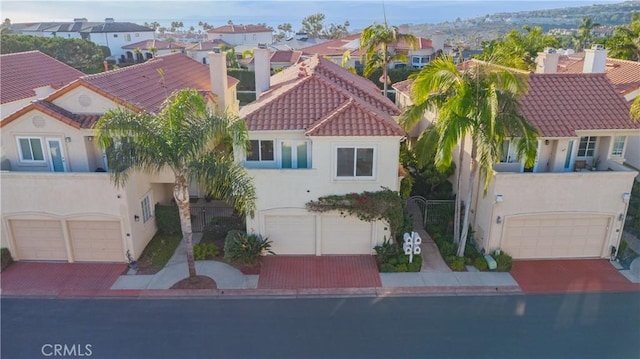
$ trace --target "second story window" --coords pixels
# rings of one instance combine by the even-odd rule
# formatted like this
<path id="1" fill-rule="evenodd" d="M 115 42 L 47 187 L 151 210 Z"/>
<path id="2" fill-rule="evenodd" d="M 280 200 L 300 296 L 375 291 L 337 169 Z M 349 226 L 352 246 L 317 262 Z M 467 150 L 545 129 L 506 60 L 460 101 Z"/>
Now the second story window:
<path id="1" fill-rule="evenodd" d="M 584 137 L 581 137 L 577 154 L 578 157 L 591 157 L 594 155 L 596 146 L 596 141 L 597 137 L 593 136 L 588 136 Z"/>
<path id="2" fill-rule="evenodd" d="M 251 140 L 250 142 L 251 146 L 250 150 L 247 152 L 246 159 L 248 161 L 274 161 L 274 140 Z"/>
<path id="3" fill-rule="evenodd" d="M 20 157 L 21 162 L 45 162 L 43 147 L 41 138 L 35 137 L 18 137 L 18 146 Z"/>
<path id="4" fill-rule="evenodd" d="M 124 37 L 125 37 L 125 41 L 131 41 L 131 35 L 129 34 L 125 34 Z"/>
<path id="5" fill-rule="evenodd" d="M 338 147 L 336 153 L 336 177 L 341 178 L 355 177 L 356 178 L 373 178 L 374 174 L 374 147 Z"/>
<path id="6" fill-rule="evenodd" d="M 617 157 L 621 157 L 623 154 L 624 146 L 626 137 L 624 136 L 616 136 L 614 139 L 611 155 L 612 156 Z"/>
<path id="7" fill-rule="evenodd" d="M 302 140 L 284 140 L 280 142 L 280 153 L 281 159 L 280 168 L 311 168 L 310 163 L 310 141 Z"/>

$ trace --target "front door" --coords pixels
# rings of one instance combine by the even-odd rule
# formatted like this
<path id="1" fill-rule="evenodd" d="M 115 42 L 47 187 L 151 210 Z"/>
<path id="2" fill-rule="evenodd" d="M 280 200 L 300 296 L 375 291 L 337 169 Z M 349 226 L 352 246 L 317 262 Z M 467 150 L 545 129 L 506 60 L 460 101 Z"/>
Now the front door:
<path id="1" fill-rule="evenodd" d="M 49 151 L 50 159 L 51 159 L 50 164 L 52 171 L 59 172 L 66 172 L 66 161 L 64 156 L 62 143 L 60 139 L 54 138 L 48 138 L 47 141 Z"/>

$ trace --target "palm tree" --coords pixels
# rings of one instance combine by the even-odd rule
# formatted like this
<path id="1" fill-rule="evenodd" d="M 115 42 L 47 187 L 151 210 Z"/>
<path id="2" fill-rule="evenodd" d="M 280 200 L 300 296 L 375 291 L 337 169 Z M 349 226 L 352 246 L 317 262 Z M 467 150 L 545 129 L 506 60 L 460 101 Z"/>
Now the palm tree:
<path id="1" fill-rule="evenodd" d="M 523 159 L 527 168 L 534 164 L 537 148 L 537 130 L 522 117 L 519 110 L 519 97 L 526 92 L 526 83 L 520 75 L 489 65 L 478 64 L 460 72 L 451 57 L 447 56 L 433 61 L 414 76 L 412 87 L 412 99 L 414 104 L 405 110 L 401 118 L 401 124 L 406 129 L 413 128 L 423 117 L 425 110 L 436 110 L 435 126 L 439 134 L 435 162 L 438 168 L 444 169 L 452 163 L 454 147 L 461 143 L 459 155 L 461 160 L 464 149 L 463 145 L 467 136 L 471 141 L 471 166 L 464 210 L 464 217 L 459 240 L 458 256 L 463 257 L 467 238 L 474 183 L 478 172 L 483 180 L 483 187 L 485 196 L 493 177 L 493 165 L 501 158 L 502 142 L 510 138 L 518 138 L 518 157 Z M 460 178 L 457 182 L 456 216 L 455 220 L 458 224 L 461 205 L 459 191 Z M 458 239 L 458 231 L 453 235 Z"/>
<path id="2" fill-rule="evenodd" d="M 384 94 L 386 97 L 389 79 L 387 75 L 388 71 L 387 67 L 389 62 L 393 60 L 406 61 L 406 55 L 399 53 L 391 53 L 388 46 L 403 41 L 407 43 L 413 48 L 417 42 L 417 38 L 410 34 L 402 34 L 396 26 L 387 26 L 386 20 L 384 25 L 375 23 L 365 28 L 362 32 L 360 40 L 360 48 L 364 49 L 366 58 L 364 70 L 364 76 L 367 77 L 378 68 L 382 67 L 382 76 L 380 81 L 383 82 L 383 88 Z"/>
<path id="3" fill-rule="evenodd" d="M 585 49 L 588 45 L 588 41 L 592 38 L 592 30 L 597 27 L 602 26 L 598 23 L 594 23 L 592 19 L 588 17 L 584 17 L 586 18 L 582 18 L 581 22 L 578 28 L 577 40 L 579 41 L 579 45 L 581 49 Z"/>
<path id="4" fill-rule="evenodd" d="M 124 186 L 131 173 L 135 171 L 142 171 L 152 174 L 169 169 L 174 175 L 175 179 L 173 193 L 179 211 L 183 240 L 186 247 L 189 278 L 193 281 L 197 280 L 194 261 L 190 215 L 189 188 L 190 181 L 196 181 L 202 188 L 215 197 L 228 200 L 240 213 L 247 213 L 252 216 L 255 209 L 255 190 L 251 179 L 243 168 L 233 160 L 232 146 L 247 147 L 248 135 L 243 121 L 229 115 L 212 115 L 208 110 L 205 100 L 196 90 L 186 89 L 174 93 L 163 104 L 159 113 L 136 113 L 120 108 L 111 110 L 104 114 L 97 124 L 98 140 L 102 148 L 107 151 L 109 169 L 113 181 L 120 187 Z"/>
<path id="5" fill-rule="evenodd" d="M 630 114 L 632 118 L 632 119 L 637 121 L 640 120 L 640 96 L 637 96 L 631 105 Z"/>
<path id="6" fill-rule="evenodd" d="M 619 26 L 614 29 L 614 33 L 607 43 L 607 44 L 610 49 L 610 56 L 614 58 L 635 61 L 640 61 L 640 12 L 633 12 L 630 23 L 625 25 Z"/>

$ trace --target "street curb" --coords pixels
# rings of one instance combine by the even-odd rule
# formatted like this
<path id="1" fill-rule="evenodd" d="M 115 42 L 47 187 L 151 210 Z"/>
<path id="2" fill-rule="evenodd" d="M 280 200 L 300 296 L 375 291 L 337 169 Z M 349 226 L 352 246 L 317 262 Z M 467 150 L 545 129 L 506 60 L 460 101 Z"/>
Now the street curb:
<path id="1" fill-rule="evenodd" d="M 238 299 L 263 298 L 268 299 L 289 298 L 321 298 L 332 297 L 336 298 L 359 297 L 421 296 L 445 296 L 468 295 L 502 295 L 523 294 L 518 286 L 491 287 L 487 286 L 449 286 L 447 287 L 379 287 L 357 288 L 312 288 L 290 289 L 242 289 L 178 290 L 172 289 L 156 290 L 62 290 L 58 293 L 44 292 L 14 291 L 4 292 L 0 295 L 4 298 L 29 298 L 88 299 L 102 298 L 106 299 L 127 298 L 150 299 L 191 299 L 195 298 L 222 299 Z"/>

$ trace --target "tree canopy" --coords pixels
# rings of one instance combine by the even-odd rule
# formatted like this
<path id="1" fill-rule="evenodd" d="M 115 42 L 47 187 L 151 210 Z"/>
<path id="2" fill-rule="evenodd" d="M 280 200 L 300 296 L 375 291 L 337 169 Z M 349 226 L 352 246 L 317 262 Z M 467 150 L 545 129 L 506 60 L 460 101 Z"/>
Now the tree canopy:
<path id="1" fill-rule="evenodd" d="M 640 12 L 634 12 L 632 15 L 631 22 L 628 24 L 616 27 L 614 30 L 613 36 L 608 40 L 607 45 L 609 49 L 609 56 L 615 58 L 634 61 L 640 61 Z"/>

